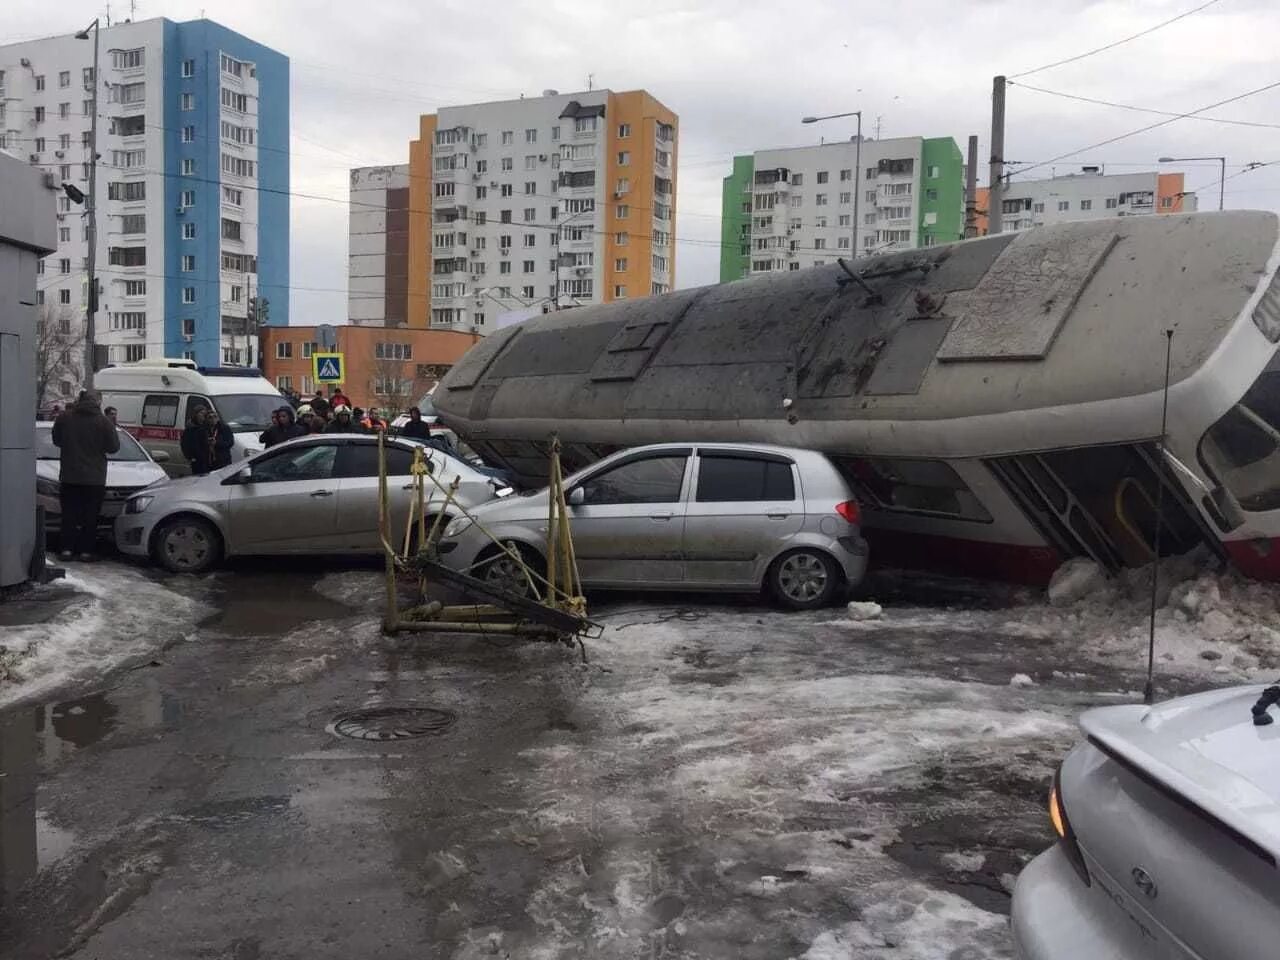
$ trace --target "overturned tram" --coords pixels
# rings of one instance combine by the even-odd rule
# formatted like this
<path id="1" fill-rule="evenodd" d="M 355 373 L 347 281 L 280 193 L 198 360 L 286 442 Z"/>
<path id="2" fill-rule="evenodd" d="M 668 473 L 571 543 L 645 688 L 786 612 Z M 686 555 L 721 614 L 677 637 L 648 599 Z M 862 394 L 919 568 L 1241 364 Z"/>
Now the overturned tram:
<path id="1" fill-rule="evenodd" d="M 1067 557 L 1086 556 L 1113 570 L 1206 544 L 1254 578 L 1280 580 L 1280 285 L 1280 224 L 1271 212 L 1235 212 L 1139 217 L 1065 224 L 695 289 L 544 315 L 497 332 L 472 349 L 435 390 L 435 404 L 444 421 L 494 463 L 502 463 L 531 484 L 543 483 L 548 439 L 558 433 L 567 469 L 578 469 L 622 447 L 661 441 L 753 441 L 814 448 L 828 453 L 861 501 L 874 563 L 1041 584 Z M 1166 444 L 1159 444 L 1168 365 Z"/>

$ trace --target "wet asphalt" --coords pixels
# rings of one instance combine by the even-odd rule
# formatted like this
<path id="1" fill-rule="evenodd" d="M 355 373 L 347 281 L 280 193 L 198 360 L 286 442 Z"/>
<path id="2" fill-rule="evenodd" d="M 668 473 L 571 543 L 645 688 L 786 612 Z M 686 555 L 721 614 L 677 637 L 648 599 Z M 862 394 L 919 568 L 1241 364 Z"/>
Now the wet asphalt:
<path id="1" fill-rule="evenodd" d="M 801 957 L 822 937 L 841 930 L 852 956 L 1011 956 L 1005 924 L 1011 877 L 1051 839 L 1043 808 L 1046 781 L 1074 738 L 1070 723 L 1081 708 L 1121 700 L 1142 678 L 1074 661 L 1069 648 L 1045 641 L 892 629 L 849 633 L 828 624 L 841 610 L 791 616 L 754 602 L 692 597 L 599 597 L 592 610 L 615 630 L 609 642 L 587 643 L 588 662 L 566 646 L 481 637 L 380 636 L 377 568 L 356 566 L 342 589 L 316 589 L 332 570 L 322 565 L 246 563 L 200 586 L 214 610 L 194 639 L 78 690 L 0 713 L 0 957 L 146 958 Z M 992 923 L 937 929 L 876 913 L 884 903 L 919 906 L 923 890 L 991 915 Z M 990 718 L 1041 718 L 1023 734 L 998 734 Z M 925 596 L 933 604 L 1008 603 L 1008 597 Z M 883 760 L 895 738 L 912 742 L 904 760 Z M 861 737 L 880 765 L 859 773 Z M 1010 689 L 1014 671 L 1034 676 L 1035 688 Z M 966 731 L 965 710 L 990 713 Z"/>

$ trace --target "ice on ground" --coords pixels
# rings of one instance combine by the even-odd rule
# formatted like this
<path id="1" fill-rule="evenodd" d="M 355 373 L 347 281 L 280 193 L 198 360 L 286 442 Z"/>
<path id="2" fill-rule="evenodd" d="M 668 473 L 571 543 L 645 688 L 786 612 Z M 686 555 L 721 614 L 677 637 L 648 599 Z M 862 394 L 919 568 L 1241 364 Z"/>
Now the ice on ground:
<path id="1" fill-rule="evenodd" d="M 1024 673 L 1015 673 L 1008 683 L 1013 687 L 1028 687 L 1035 686 L 1035 681 L 1028 675 Z"/>
<path id="2" fill-rule="evenodd" d="M 847 608 L 850 619 L 857 621 L 879 619 L 883 613 L 883 609 L 880 604 L 870 601 L 852 601 L 847 604 Z"/>
<path id="3" fill-rule="evenodd" d="M 194 634 L 199 621 L 213 611 L 206 603 L 153 580 L 140 570 L 112 563 L 100 563 L 90 567 L 76 567 L 64 580 L 84 595 L 51 621 L 7 629 L 3 637 L 5 673 L 0 673 L 0 707 L 8 706 L 70 683 L 94 679 L 127 662 L 145 657 Z"/>
<path id="4" fill-rule="evenodd" d="M 942 855 L 941 859 L 946 866 L 957 872 L 972 873 L 980 871 L 986 864 L 986 854 L 979 851 L 952 851 Z"/>
<path id="5" fill-rule="evenodd" d="M 1055 606 L 1064 606 L 1078 601 L 1101 587 L 1107 578 L 1103 569 L 1092 559 L 1081 557 L 1075 557 L 1060 565 L 1051 578 L 1047 591 L 1049 603 Z"/>
<path id="6" fill-rule="evenodd" d="M 365 570 L 343 570 L 345 571 L 327 573 L 319 577 L 311 589 L 328 598 L 355 608 L 364 610 L 381 609 L 385 602 L 385 591 L 384 576 L 381 571 Z"/>

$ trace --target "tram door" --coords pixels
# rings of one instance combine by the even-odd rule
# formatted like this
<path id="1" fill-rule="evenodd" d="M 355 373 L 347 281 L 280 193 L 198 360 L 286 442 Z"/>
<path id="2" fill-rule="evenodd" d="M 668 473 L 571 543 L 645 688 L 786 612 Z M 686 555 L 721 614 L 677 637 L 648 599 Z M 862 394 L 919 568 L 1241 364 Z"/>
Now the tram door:
<path id="1" fill-rule="evenodd" d="M 1184 553 L 1203 541 L 1220 553 L 1222 544 L 1208 529 L 1167 466 L 1161 465 L 1155 441 L 1051 451 L 990 459 L 986 462 L 1049 541 L 1067 556 L 1088 556 L 1108 570 L 1146 565 L 1155 558 L 1159 486 L 1164 485 L 1159 524 L 1159 552 L 1162 557 Z"/>

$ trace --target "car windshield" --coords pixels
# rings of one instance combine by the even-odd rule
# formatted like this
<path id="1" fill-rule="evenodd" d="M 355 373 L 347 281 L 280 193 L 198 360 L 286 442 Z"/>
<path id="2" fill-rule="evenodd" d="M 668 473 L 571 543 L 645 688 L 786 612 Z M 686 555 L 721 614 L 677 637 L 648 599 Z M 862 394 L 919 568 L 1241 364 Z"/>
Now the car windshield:
<path id="1" fill-rule="evenodd" d="M 1200 442 L 1199 451 L 1202 463 L 1226 488 L 1246 511 L 1267 511 L 1280 508 L 1280 374 L 1279 353 L 1240 401 L 1210 428 Z"/>
<path id="2" fill-rule="evenodd" d="M 119 450 L 109 455 L 107 459 L 114 462 L 135 462 L 149 460 L 148 455 L 133 437 L 124 430 L 116 429 L 120 443 Z M 52 427 L 36 426 L 36 447 L 37 459 L 46 460 L 60 460 L 60 449 L 52 442 Z"/>
<path id="3" fill-rule="evenodd" d="M 270 426 L 272 413 L 286 403 L 281 395 L 260 394 L 216 395 L 212 400 L 220 418 L 233 430 L 263 430 Z"/>

